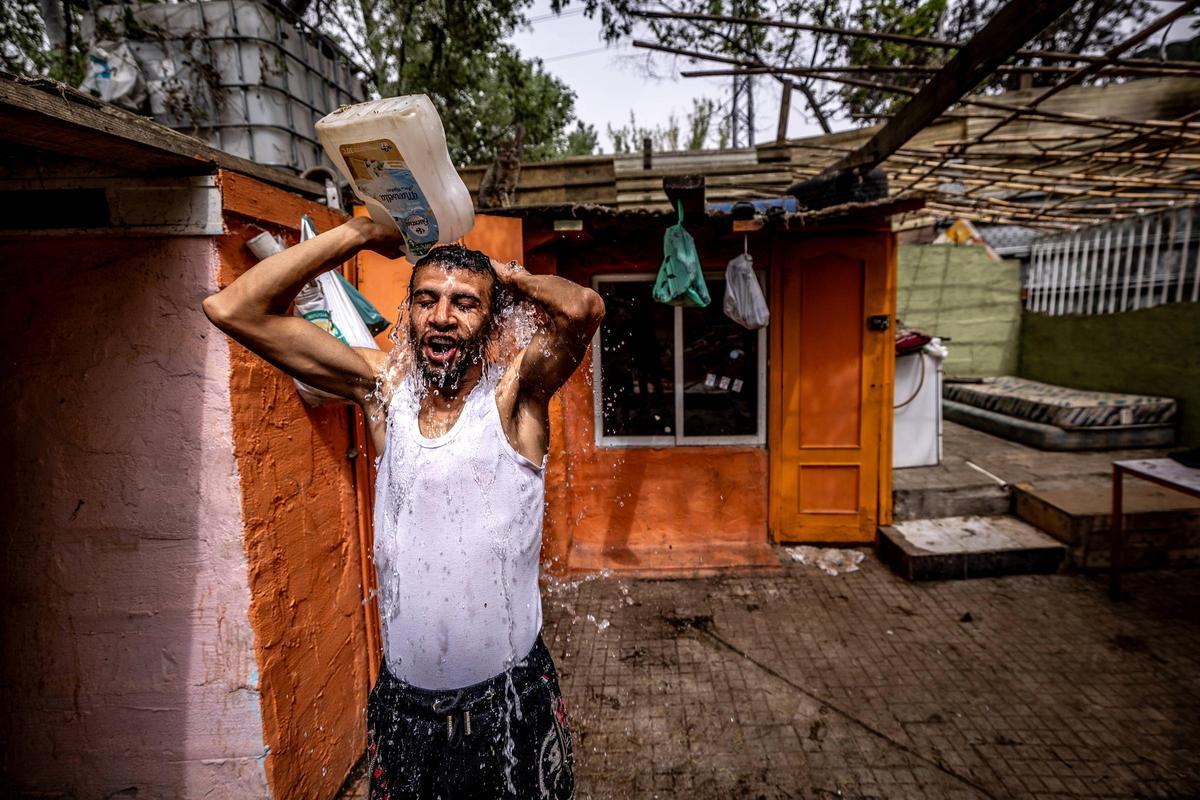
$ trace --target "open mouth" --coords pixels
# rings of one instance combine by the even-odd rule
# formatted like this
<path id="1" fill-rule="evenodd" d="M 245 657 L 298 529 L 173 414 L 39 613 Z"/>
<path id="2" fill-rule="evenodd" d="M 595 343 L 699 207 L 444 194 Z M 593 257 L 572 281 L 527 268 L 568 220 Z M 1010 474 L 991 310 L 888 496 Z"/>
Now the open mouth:
<path id="1" fill-rule="evenodd" d="M 460 347 L 459 341 L 453 337 L 435 336 L 426 339 L 423 346 L 423 353 L 427 361 L 439 366 L 446 366 L 453 362 L 459 351 Z"/>

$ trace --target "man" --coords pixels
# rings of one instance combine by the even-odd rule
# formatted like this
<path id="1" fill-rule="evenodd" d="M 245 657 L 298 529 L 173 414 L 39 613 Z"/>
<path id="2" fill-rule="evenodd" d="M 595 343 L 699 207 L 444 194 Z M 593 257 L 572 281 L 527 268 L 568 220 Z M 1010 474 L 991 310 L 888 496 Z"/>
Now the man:
<path id="1" fill-rule="evenodd" d="M 554 667 L 542 640 L 538 573 L 548 433 L 548 402 L 578 365 L 605 311 L 598 294 L 559 277 L 532 275 L 514 263 L 503 265 L 457 245 L 434 249 L 416 264 L 410 281 L 408 339 L 402 375 L 393 376 L 388 356 L 376 350 L 351 348 L 287 310 L 301 286 L 365 248 L 396 258 L 402 241 L 397 230 L 358 218 L 263 261 L 203 303 L 209 319 L 235 340 L 302 382 L 362 406 L 379 456 L 375 514 L 375 555 L 384 643 L 384 667 L 367 705 L 372 798 L 565 798 L 574 796 L 572 745 Z M 547 322 L 507 366 L 490 364 L 486 356 L 497 329 L 497 313 L 506 298 L 525 297 L 544 309 Z"/>

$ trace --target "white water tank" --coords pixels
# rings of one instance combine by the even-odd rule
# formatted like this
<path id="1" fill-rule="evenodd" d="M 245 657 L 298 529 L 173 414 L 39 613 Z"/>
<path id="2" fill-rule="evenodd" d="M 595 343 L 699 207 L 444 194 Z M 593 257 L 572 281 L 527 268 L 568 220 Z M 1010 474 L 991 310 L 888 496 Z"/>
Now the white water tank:
<path id="1" fill-rule="evenodd" d="M 251 0 L 203 0 L 194 2 L 105 5 L 84 16 L 83 38 L 101 46 L 127 42 L 141 68 L 149 98 L 148 112 L 156 122 L 189 133 L 228 153 L 299 174 L 314 166 L 331 167 L 315 134 L 315 123 L 336 108 L 366 99 L 358 67 L 332 42 L 280 8 Z"/>

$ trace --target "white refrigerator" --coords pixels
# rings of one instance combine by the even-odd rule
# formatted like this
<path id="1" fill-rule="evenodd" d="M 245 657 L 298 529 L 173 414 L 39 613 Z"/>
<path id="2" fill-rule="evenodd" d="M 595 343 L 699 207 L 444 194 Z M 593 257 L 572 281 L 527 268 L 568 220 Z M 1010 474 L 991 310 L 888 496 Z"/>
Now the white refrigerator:
<path id="1" fill-rule="evenodd" d="M 899 468 L 936 465 L 940 463 L 942 452 L 942 387 L 943 373 L 941 347 L 932 347 L 933 353 L 923 350 L 897 357 L 895 369 L 893 451 L 893 468 Z"/>

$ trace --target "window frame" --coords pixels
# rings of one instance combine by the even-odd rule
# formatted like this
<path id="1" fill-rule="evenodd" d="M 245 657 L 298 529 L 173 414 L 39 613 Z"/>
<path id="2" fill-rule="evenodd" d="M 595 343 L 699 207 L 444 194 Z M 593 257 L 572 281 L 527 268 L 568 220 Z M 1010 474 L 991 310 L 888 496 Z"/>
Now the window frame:
<path id="1" fill-rule="evenodd" d="M 592 386 L 594 437 L 595 446 L 599 448 L 624 447 L 747 446 L 766 446 L 767 406 L 768 326 L 758 330 L 757 355 L 757 431 L 753 434 L 714 436 L 687 436 L 684 430 L 684 405 L 685 393 L 682 389 L 684 368 L 683 327 L 683 307 L 673 306 L 673 359 L 674 363 L 673 382 L 674 433 L 670 436 L 662 435 L 641 436 L 637 435 L 615 436 L 604 436 L 603 417 L 603 355 L 600 341 L 603 325 L 597 328 L 592 341 Z M 598 291 L 600 283 L 627 282 L 642 282 L 652 286 L 656 277 L 655 273 L 599 273 L 591 276 L 590 287 Z M 705 279 L 725 279 L 724 271 L 704 270 Z M 765 274 L 757 269 L 755 273 L 766 297 Z M 713 298 L 713 302 L 722 302 L 723 298 Z"/>

